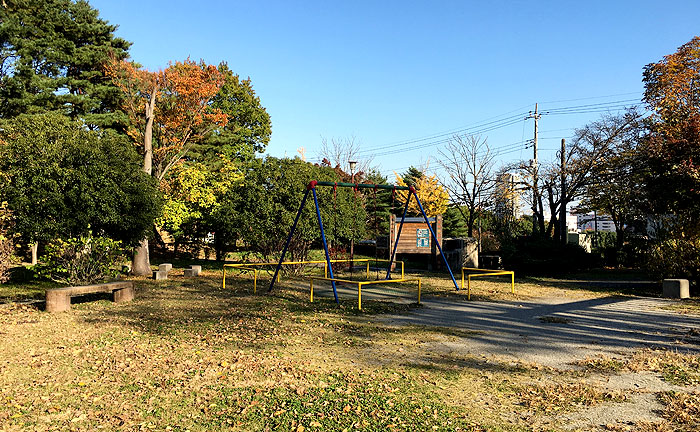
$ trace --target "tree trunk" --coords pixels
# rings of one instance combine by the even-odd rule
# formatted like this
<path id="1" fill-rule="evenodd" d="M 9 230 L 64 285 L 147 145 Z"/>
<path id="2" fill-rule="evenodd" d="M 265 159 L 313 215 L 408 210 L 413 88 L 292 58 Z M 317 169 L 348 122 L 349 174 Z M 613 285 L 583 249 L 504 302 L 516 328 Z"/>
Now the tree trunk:
<path id="1" fill-rule="evenodd" d="M 216 256 L 216 261 L 223 261 L 225 260 L 226 252 L 226 247 L 224 243 L 221 239 L 221 235 L 217 232 L 215 232 L 214 235 L 214 244 Z"/>
<path id="2" fill-rule="evenodd" d="M 156 95 L 159 89 L 158 83 L 156 82 L 152 91 L 149 102 L 145 107 L 145 112 L 146 122 L 144 134 L 144 156 L 143 171 L 152 176 L 153 149 L 152 146 L 152 135 L 154 116 L 154 111 L 156 100 Z M 132 261 L 132 274 L 142 276 L 151 274 L 149 251 L 148 237 L 144 237 L 141 241 L 139 246 L 135 249 Z"/>
<path id="3" fill-rule="evenodd" d="M 135 248 L 134 254 L 132 262 L 132 274 L 140 276 L 150 275 L 151 271 L 149 255 L 149 250 L 148 239 L 144 238 L 141 242 L 139 246 Z"/>
<path id="4" fill-rule="evenodd" d="M 38 241 L 36 241 L 30 245 L 31 253 L 31 265 L 37 265 L 38 261 Z"/>
<path id="5" fill-rule="evenodd" d="M 619 229 L 616 225 L 616 243 L 615 247 L 617 251 L 621 251 L 624 245 L 624 230 L 621 226 Z"/>
<path id="6" fill-rule="evenodd" d="M 470 210 L 470 212 L 468 220 L 468 237 L 472 238 L 473 237 L 473 233 L 475 220 L 475 214 L 474 212 Z"/>
<path id="7" fill-rule="evenodd" d="M 558 220 L 555 216 L 551 216 L 547 228 L 547 236 L 551 238 L 557 239 L 560 238 L 560 231 L 559 233 L 560 227 L 558 221 Z"/>
<path id="8" fill-rule="evenodd" d="M 533 197 L 534 201 L 533 212 L 533 233 L 540 237 L 544 237 L 546 234 L 546 229 L 543 210 L 543 205 L 542 194 L 538 193 L 536 197 Z"/>
<path id="9" fill-rule="evenodd" d="M 547 228 L 547 237 L 552 238 L 558 239 L 560 236 L 559 232 L 560 228 L 558 221 L 558 205 L 559 203 L 555 201 L 554 196 L 554 192 L 551 184 L 548 184 L 547 188 L 548 194 L 548 203 L 550 211 L 550 219 Z"/>

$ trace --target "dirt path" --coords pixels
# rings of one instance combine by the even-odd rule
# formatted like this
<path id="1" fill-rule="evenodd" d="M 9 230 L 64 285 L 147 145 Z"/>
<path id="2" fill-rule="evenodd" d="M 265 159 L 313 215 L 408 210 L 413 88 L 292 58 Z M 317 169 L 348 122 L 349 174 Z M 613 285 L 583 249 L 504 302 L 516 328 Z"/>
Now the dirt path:
<path id="1" fill-rule="evenodd" d="M 449 327 L 473 332 L 470 336 L 451 342 L 440 342 L 429 349 L 457 355 L 476 355 L 497 360 L 533 363 L 560 369 L 576 368 L 572 362 L 602 356 L 620 358 L 629 357 L 642 348 L 662 348 L 685 353 L 700 353 L 700 316 L 680 314 L 663 308 L 678 302 L 673 300 L 649 298 L 608 297 L 588 299 L 544 298 L 523 302 L 470 302 L 451 299 L 429 299 L 424 301 L 424 307 L 407 314 L 386 317 L 385 322 L 390 325 L 420 325 Z M 631 395 L 626 403 L 608 403 L 553 417 L 564 429 L 579 430 L 609 430 L 610 425 L 619 425 L 620 430 L 632 430 L 639 422 L 664 423 L 660 415 L 663 407 L 656 397 L 657 392 L 670 391 L 692 392 L 700 390 L 697 386 L 676 386 L 663 381 L 659 373 L 647 372 L 621 372 L 614 374 L 591 374 L 586 383 L 610 391 L 623 391 Z"/>
<path id="2" fill-rule="evenodd" d="M 675 302 L 671 300 L 649 298 L 607 297 L 603 298 L 583 299 L 549 298 L 517 302 L 496 302 L 462 301 L 451 299 L 429 299 L 424 301 L 424 307 L 407 314 L 390 316 L 385 319 L 385 323 L 397 325 L 419 325 L 442 326 L 478 332 L 470 338 L 443 348 L 477 355 L 488 354 L 503 358 L 536 363 L 557 368 L 567 368 L 572 361 L 598 355 L 613 355 L 642 347 L 665 348 L 687 352 L 700 352 L 700 316 L 682 315 L 662 308 Z"/>

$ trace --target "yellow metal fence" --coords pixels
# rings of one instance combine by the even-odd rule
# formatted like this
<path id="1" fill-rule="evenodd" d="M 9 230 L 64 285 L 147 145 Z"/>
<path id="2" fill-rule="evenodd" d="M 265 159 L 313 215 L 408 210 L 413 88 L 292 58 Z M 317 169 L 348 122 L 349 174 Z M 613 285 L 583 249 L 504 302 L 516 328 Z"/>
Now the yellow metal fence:
<path id="1" fill-rule="evenodd" d="M 467 284 L 468 300 L 470 300 L 471 286 L 470 282 L 472 278 L 479 277 L 507 275 L 511 275 L 511 293 L 515 294 L 514 275 L 514 271 L 500 270 L 496 270 L 473 268 L 465 267 L 467 268 L 462 268 L 461 273 L 462 276 L 461 281 L 461 289 L 464 289 L 465 274 L 465 270 L 473 272 L 481 272 L 474 274 L 475 273 L 467 274 Z"/>
<path id="2" fill-rule="evenodd" d="M 417 303 L 420 304 L 421 298 L 421 289 L 422 283 L 420 278 L 396 279 L 379 280 L 371 281 L 358 281 L 335 278 L 321 277 L 310 277 L 310 301 L 314 302 L 314 280 L 321 281 L 332 281 L 338 283 L 353 284 L 357 284 L 358 300 L 358 309 L 362 310 L 362 287 L 366 285 L 387 284 L 407 282 L 418 282 Z"/>
<path id="3" fill-rule="evenodd" d="M 279 262 L 262 262 L 260 263 L 234 263 L 224 264 L 223 269 L 222 287 L 226 289 L 226 272 L 227 268 L 234 270 L 249 271 L 253 271 L 254 275 L 254 293 L 257 293 L 257 284 L 258 274 L 261 270 L 260 267 L 271 266 L 277 266 Z M 371 262 L 380 263 L 389 263 L 391 260 L 381 259 L 335 259 L 329 261 L 332 263 L 366 263 L 366 276 L 369 280 Z M 324 277 L 328 279 L 328 265 L 326 260 L 310 260 L 308 261 L 289 261 L 280 263 L 283 265 L 319 264 L 324 264 Z M 403 261 L 393 261 L 397 264 L 400 264 L 401 270 L 401 280 L 404 279 L 405 266 Z M 278 272 L 277 282 L 279 282 L 281 277 Z"/>

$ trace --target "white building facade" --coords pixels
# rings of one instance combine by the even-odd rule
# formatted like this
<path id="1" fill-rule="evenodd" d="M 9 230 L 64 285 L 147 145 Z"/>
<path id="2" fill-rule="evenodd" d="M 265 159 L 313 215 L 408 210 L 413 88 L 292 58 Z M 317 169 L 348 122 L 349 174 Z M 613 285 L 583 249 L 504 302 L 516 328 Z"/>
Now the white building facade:
<path id="1" fill-rule="evenodd" d="M 577 221 L 577 227 L 580 232 L 591 231 L 595 231 L 596 229 L 600 232 L 615 232 L 616 230 L 615 226 L 610 216 L 606 215 L 595 215 L 592 213 L 588 214 L 580 214 L 576 215 Z"/>

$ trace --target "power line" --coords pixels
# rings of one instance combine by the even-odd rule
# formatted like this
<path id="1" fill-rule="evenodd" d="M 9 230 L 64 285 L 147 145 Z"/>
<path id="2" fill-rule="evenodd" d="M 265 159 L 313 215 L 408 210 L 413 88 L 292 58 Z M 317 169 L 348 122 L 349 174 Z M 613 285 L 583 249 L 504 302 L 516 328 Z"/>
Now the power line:
<path id="1" fill-rule="evenodd" d="M 526 113 L 521 113 L 516 115 L 494 121 L 478 123 L 471 127 L 467 128 L 459 129 L 449 133 L 445 133 L 426 138 L 417 139 L 403 142 L 396 144 L 384 146 L 378 146 L 361 150 L 357 153 L 367 153 L 377 149 L 387 149 L 401 147 L 406 145 L 429 141 L 428 143 L 410 148 L 418 148 L 430 146 L 445 142 L 457 135 L 464 135 L 468 133 L 474 135 L 505 127 L 519 122 L 521 117 Z M 398 151 L 406 151 L 405 147 Z M 442 138 L 437 140 L 434 138 Z"/>
<path id="2" fill-rule="evenodd" d="M 626 96 L 635 94 L 636 95 L 640 95 L 643 93 L 641 92 L 631 92 L 627 93 L 623 93 L 603 96 L 597 96 L 581 98 L 564 100 L 550 101 L 542 102 L 545 104 L 567 102 L 571 102 L 584 100 L 601 99 L 611 97 Z"/>
<path id="3" fill-rule="evenodd" d="M 523 112 L 513 115 L 508 114 L 521 110 L 517 109 L 503 114 L 486 119 L 468 126 L 430 135 L 420 138 L 397 142 L 388 145 L 368 147 L 359 150 L 357 154 L 367 158 L 385 156 L 398 153 L 423 149 L 437 146 L 449 142 L 453 136 L 477 135 L 514 125 L 522 121 L 523 115 L 529 114 Z M 637 102 L 634 107 L 641 104 L 637 98 L 613 101 L 554 108 L 541 112 L 544 115 L 584 114 L 609 112 L 610 110 L 630 107 L 629 102 Z M 614 96 L 616 95 L 564 100 L 559 102 L 593 99 Z M 551 132 L 574 129 L 573 128 L 546 131 Z M 320 162 L 321 157 L 309 160 Z M 636 93 L 624 93 L 619 95 L 638 94 Z M 557 138 L 542 138 L 546 139 L 559 139 Z"/>
<path id="4" fill-rule="evenodd" d="M 426 136 L 414 139 L 404 140 L 390 143 L 381 147 L 386 147 L 390 146 L 399 145 L 406 143 L 411 143 L 417 141 L 423 140 L 427 140 L 456 133 L 462 130 L 471 128 L 487 122 L 491 120 L 495 120 L 504 117 L 508 116 L 513 113 L 521 111 L 530 105 L 526 105 L 515 109 L 505 113 L 490 117 L 468 125 L 450 130 L 433 134 Z M 519 116 L 522 114 L 518 114 L 515 116 Z"/>

